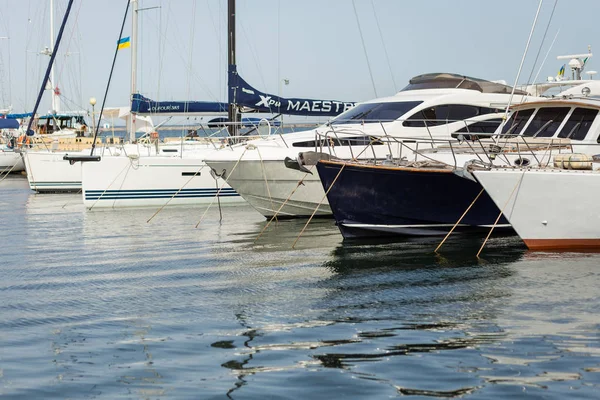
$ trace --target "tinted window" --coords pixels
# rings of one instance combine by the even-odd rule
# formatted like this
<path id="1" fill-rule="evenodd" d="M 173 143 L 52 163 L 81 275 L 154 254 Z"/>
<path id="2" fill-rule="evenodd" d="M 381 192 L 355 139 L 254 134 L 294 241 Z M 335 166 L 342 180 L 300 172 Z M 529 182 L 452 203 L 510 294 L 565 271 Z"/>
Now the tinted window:
<path id="1" fill-rule="evenodd" d="M 504 126 L 502 130 L 502 134 L 518 135 L 529 119 L 533 113 L 534 109 L 527 109 L 523 110 L 514 112 Z"/>
<path id="2" fill-rule="evenodd" d="M 598 113 L 598 110 L 594 110 L 582 108 L 576 108 L 572 113 L 559 134 L 558 137 L 563 138 L 569 138 L 575 140 L 583 140 L 588 132 L 592 124 Z"/>
<path id="3" fill-rule="evenodd" d="M 541 137 L 550 137 L 554 135 L 568 113 L 571 109 L 568 107 L 550 107 L 546 108 L 539 108 L 534 117 L 523 134 L 526 136 Z"/>
<path id="4" fill-rule="evenodd" d="M 493 108 L 472 106 L 468 105 L 442 105 L 424 109 L 410 116 L 407 120 L 403 122 L 403 126 L 410 127 L 415 127 L 436 126 L 458 121 L 461 121 L 481 115 L 502 112 L 502 110 Z"/>
<path id="5" fill-rule="evenodd" d="M 492 119 L 484 121 L 477 122 L 462 128 L 455 132 L 462 133 L 475 133 L 482 134 L 480 133 L 489 134 L 493 134 L 498 128 L 502 121 L 501 117 L 496 119 Z"/>
<path id="6" fill-rule="evenodd" d="M 411 101 L 409 102 L 370 103 L 366 104 L 360 104 L 335 118 L 331 123 L 338 124 L 361 123 L 376 123 L 389 121 L 393 121 L 399 118 L 415 107 L 422 103 L 422 101 Z"/>
<path id="7" fill-rule="evenodd" d="M 293 147 L 319 147 L 323 146 L 325 148 L 329 146 L 356 146 L 379 145 L 384 144 L 379 140 L 373 137 L 367 136 L 356 136 L 358 137 L 343 138 L 339 139 L 331 137 L 327 139 L 329 143 L 324 139 L 307 141 L 301 142 L 297 142 L 292 144 Z"/>
<path id="8" fill-rule="evenodd" d="M 452 105 L 450 107 L 447 119 L 452 122 L 455 121 L 461 121 L 467 119 L 472 118 L 480 114 L 480 109 L 479 107 L 464 105 Z"/>

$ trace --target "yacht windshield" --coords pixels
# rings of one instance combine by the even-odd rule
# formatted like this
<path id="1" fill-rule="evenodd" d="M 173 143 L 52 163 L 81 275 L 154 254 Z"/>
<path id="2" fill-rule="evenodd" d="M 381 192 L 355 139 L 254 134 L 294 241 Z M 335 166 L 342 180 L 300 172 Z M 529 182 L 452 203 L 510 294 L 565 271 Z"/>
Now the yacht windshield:
<path id="1" fill-rule="evenodd" d="M 571 115 L 559 133 L 558 137 L 563 138 L 567 138 L 575 140 L 584 140 L 590 128 L 598 113 L 598 110 L 582 108 L 576 108 Z"/>
<path id="2" fill-rule="evenodd" d="M 368 123 L 374 123 L 394 121 L 402 116 L 415 107 L 422 103 L 422 101 L 407 101 L 405 102 L 368 103 L 364 104 L 360 104 L 353 108 L 341 114 L 330 123 L 334 124 Z"/>
<path id="3" fill-rule="evenodd" d="M 522 135 L 536 137 L 552 137 L 556 132 L 570 110 L 570 107 L 547 107 L 539 109 Z"/>
<path id="4" fill-rule="evenodd" d="M 524 110 L 515 111 L 504 125 L 502 130 L 502 134 L 514 135 L 518 135 L 525 125 L 533 113 L 534 109 L 528 109 Z"/>

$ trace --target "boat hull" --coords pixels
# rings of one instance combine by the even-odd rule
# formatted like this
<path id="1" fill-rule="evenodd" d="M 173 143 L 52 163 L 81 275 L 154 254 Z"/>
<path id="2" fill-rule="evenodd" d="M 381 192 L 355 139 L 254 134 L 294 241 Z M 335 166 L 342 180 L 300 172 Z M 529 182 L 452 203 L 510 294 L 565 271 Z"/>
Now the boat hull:
<path id="1" fill-rule="evenodd" d="M 24 165 L 23 160 L 20 154 L 10 150 L 0 150 L 0 173 L 17 172 L 23 171 L 25 169 Z"/>
<path id="2" fill-rule="evenodd" d="M 81 190 L 81 166 L 79 163 L 72 165 L 63 159 L 67 152 L 33 151 L 28 151 L 23 153 L 24 162 L 30 188 L 39 193 L 68 192 L 77 192 Z"/>
<path id="3" fill-rule="evenodd" d="M 210 174 L 210 169 L 201 159 L 172 157 L 150 156 L 132 158 L 125 156 L 105 156 L 98 162 L 85 162 L 82 166 L 82 188 L 84 205 L 89 209 L 133 207 L 190 205 L 216 203 L 218 193 L 219 203 L 238 203 L 243 201 L 237 193 L 220 179 L 216 179 Z"/>
<path id="4" fill-rule="evenodd" d="M 237 160 L 208 160 L 207 164 L 221 175 L 224 171 L 229 185 L 238 193 L 254 208 L 264 216 L 270 218 L 277 213 L 277 218 L 299 218 L 311 216 L 318 206 L 315 216 L 322 217 L 331 217 L 332 215 L 316 169 L 312 169 L 312 174 L 292 169 L 286 167 L 283 160 L 241 160 L 238 164 Z M 298 183 L 302 180 L 302 185 Z"/>
<path id="5" fill-rule="evenodd" d="M 347 164 L 341 172 L 344 163 L 338 162 L 321 161 L 317 165 L 324 189 L 331 188 L 328 193 L 328 199 L 338 226 L 344 238 L 399 236 L 419 236 L 444 235 L 455 225 L 465 211 L 481 191 L 482 187 L 475 181 L 458 176 L 450 170 L 427 170 L 415 168 L 404 168 Z M 492 200 L 483 192 L 455 230 L 465 232 L 489 231 L 489 227 L 493 226 L 500 212 Z M 500 217 L 497 227 L 504 230 L 508 228 L 507 221 Z"/>
<path id="6" fill-rule="evenodd" d="M 475 175 L 497 205 L 504 208 L 505 215 L 529 249 L 536 250 L 565 249 L 600 249 L 600 214 L 597 208 L 597 197 L 594 193 L 600 193 L 600 174 L 595 171 L 545 170 L 525 170 L 499 169 L 488 171 L 475 171 Z"/>

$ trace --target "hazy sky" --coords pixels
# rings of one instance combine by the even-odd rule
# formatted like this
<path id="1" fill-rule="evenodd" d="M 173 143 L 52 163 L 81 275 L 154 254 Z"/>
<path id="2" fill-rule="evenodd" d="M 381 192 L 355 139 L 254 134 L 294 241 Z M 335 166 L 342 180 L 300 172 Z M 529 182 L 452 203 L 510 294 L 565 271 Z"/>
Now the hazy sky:
<path id="1" fill-rule="evenodd" d="M 237 0 L 237 64 L 241 75 L 257 89 L 286 96 L 360 101 L 392 94 L 403 87 L 412 76 L 429 72 L 451 72 L 513 83 L 538 4 L 538 0 L 412 0 Z M 140 8 L 160 7 L 140 12 L 139 27 L 138 90 L 144 95 L 161 100 L 226 100 L 226 0 L 140 0 Z M 56 76 L 63 95 L 62 109 L 87 109 L 90 95 L 102 100 L 127 0 L 76 0 L 57 58 Z M 0 109 L 12 103 L 15 112 L 31 110 L 49 57 L 38 54 L 49 42 L 49 0 L 0 0 L 0 36 L 10 39 L 0 39 Z M 559 0 L 538 60 L 538 67 L 556 34 L 560 31 L 540 76 L 555 75 L 563 62 L 555 60 L 557 55 L 587 52 L 587 46 L 600 50 L 600 0 Z M 107 106 L 126 106 L 129 97 L 131 48 L 119 52 Z M 555 2 L 545 0 L 520 83 L 528 80 Z M 57 33 L 68 0 L 55 0 Z M 50 110 L 49 95 L 45 95 L 40 112 Z M 132 34 L 129 17 L 124 36 Z M 374 88 L 370 77 L 365 48 L 375 84 Z M 596 62 L 592 57 L 587 69 L 595 69 Z M 282 79 L 289 79 L 289 85 L 282 85 Z"/>

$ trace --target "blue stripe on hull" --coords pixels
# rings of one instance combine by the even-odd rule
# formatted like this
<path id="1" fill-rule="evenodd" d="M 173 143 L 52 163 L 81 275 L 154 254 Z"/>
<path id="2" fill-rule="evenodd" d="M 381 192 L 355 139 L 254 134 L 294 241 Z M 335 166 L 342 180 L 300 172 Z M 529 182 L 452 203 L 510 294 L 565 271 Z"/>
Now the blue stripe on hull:
<path id="1" fill-rule="evenodd" d="M 372 168 L 348 164 L 340 174 L 327 196 L 337 224 L 345 238 L 388 236 L 439 235 L 447 233 L 477 196 L 482 188 L 478 183 L 458 176 L 452 173 L 411 171 L 391 168 Z M 487 193 L 483 193 L 461 222 L 460 231 L 479 230 L 481 226 L 493 225 L 500 212 Z M 318 162 L 317 168 L 324 187 L 326 191 L 339 173 L 342 164 Z M 503 226 L 509 223 L 502 217 L 498 223 Z"/>
<path id="2" fill-rule="evenodd" d="M 236 197 L 240 195 L 231 188 L 223 189 L 219 192 L 218 189 L 200 189 L 166 189 L 144 190 L 93 190 L 85 191 L 84 195 L 86 200 L 127 200 L 150 199 L 158 199 L 173 198 L 177 199 L 188 198 L 207 198 L 214 197 L 219 193 L 219 197 Z"/>

